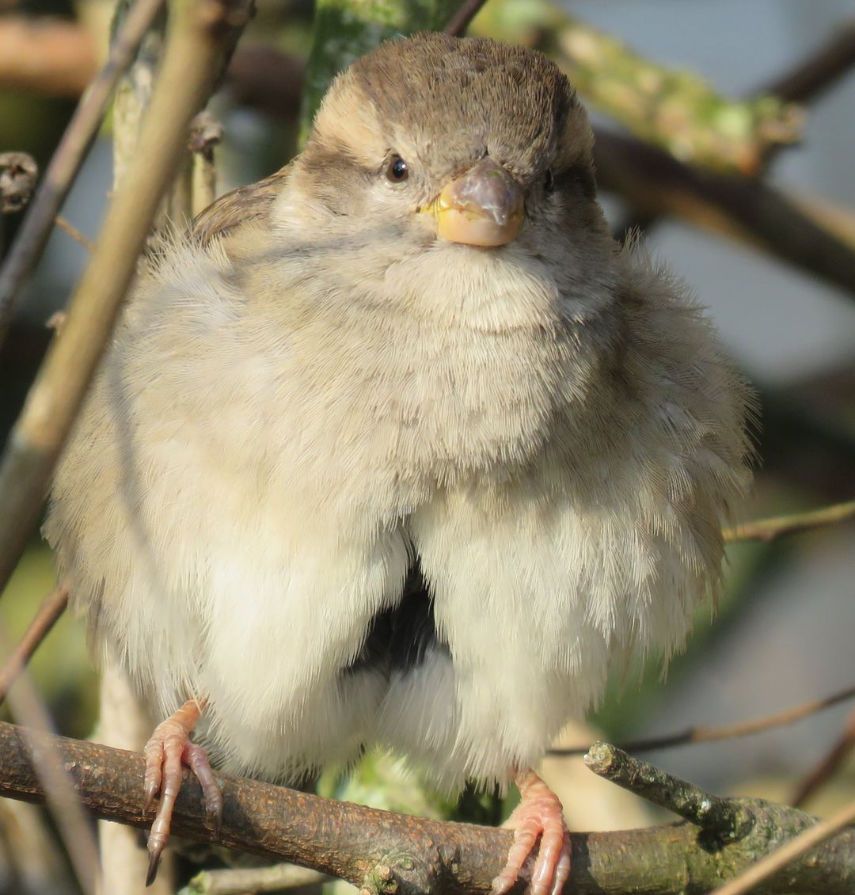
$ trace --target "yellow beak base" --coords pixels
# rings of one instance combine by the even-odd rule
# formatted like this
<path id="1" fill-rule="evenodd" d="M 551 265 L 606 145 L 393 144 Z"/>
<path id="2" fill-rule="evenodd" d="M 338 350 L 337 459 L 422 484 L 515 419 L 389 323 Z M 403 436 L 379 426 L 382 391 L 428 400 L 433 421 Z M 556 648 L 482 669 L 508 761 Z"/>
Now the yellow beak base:
<path id="1" fill-rule="evenodd" d="M 507 244 L 517 237 L 522 225 L 524 216 L 524 195 L 521 188 L 507 171 L 487 157 L 481 160 L 462 176 L 446 185 L 435 200 L 424 210 L 432 212 L 436 219 L 438 237 L 452 242 L 483 247 L 495 247 Z"/>

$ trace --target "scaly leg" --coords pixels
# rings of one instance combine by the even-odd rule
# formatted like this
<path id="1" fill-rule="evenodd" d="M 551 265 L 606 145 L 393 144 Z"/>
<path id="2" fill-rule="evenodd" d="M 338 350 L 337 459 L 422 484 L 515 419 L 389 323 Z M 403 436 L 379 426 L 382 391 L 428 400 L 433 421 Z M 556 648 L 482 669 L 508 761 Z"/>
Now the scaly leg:
<path id="1" fill-rule="evenodd" d="M 222 796 L 204 749 L 190 741 L 190 736 L 201 715 L 204 704 L 190 699 L 169 718 L 159 724 L 144 747 L 145 766 L 144 785 L 144 806 L 148 811 L 159 792 L 160 800 L 148 840 L 149 865 L 146 884 L 150 885 L 156 875 L 160 857 L 169 839 L 171 819 L 175 803 L 182 784 L 183 766 L 188 766 L 197 778 L 202 788 L 209 825 L 219 827 L 223 805 Z"/>
<path id="2" fill-rule="evenodd" d="M 540 844 L 531 877 L 530 888 L 531 895 L 560 895 L 570 873 L 571 848 L 569 833 L 563 818 L 562 806 L 556 795 L 549 788 L 531 769 L 515 774 L 515 780 L 522 799 L 503 826 L 514 830 L 514 839 L 504 869 L 494 881 L 491 895 L 501 895 L 512 887 L 540 836 Z"/>

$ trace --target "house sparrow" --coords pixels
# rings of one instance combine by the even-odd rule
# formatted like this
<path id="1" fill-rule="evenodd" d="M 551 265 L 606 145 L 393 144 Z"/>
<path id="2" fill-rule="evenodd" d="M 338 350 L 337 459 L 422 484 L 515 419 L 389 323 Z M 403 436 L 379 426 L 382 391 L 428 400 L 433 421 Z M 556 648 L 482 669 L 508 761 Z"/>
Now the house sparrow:
<path id="1" fill-rule="evenodd" d="M 303 152 L 274 177 L 223 197 L 151 260 L 129 303 L 55 478 L 45 532 L 100 647 L 120 660 L 165 716 L 146 749 L 146 799 L 162 798 L 149 842 L 153 870 L 166 839 L 183 763 L 195 769 L 215 816 L 220 796 L 208 761 L 228 771 L 287 783 L 332 760 L 348 760 L 370 742 L 388 746 L 431 768 L 440 787 L 517 782 L 523 799 L 509 821 L 516 838 L 493 891 L 509 890 L 532 852 L 531 892 L 558 893 L 569 875 L 569 843 L 558 800 L 532 770 L 567 718 L 582 713 L 602 695 L 610 663 L 636 651 L 669 653 L 685 639 L 696 604 L 716 588 L 722 555 L 721 520 L 747 486 L 746 386 L 722 354 L 712 328 L 679 282 L 642 255 L 613 243 L 595 198 L 591 130 L 575 92 L 554 64 L 538 53 L 485 40 L 425 34 L 387 42 L 334 80 Z"/>

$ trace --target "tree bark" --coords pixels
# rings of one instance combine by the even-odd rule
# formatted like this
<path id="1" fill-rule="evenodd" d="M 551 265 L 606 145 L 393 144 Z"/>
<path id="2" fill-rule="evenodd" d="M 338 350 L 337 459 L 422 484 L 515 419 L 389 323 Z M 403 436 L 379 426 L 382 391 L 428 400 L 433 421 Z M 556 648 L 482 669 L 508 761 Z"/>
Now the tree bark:
<path id="1" fill-rule="evenodd" d="M 287 860 L 347 880 L 374 895 L 425 895 L 442 891 L 446 895 L 485 895 L 503 863 L 513 835 L 507 830 L 427 820 L 330 800 L 256 781 L 220 776 L 225 806 L 222 825 L 216 832 L 204 829 L 205 809 L 197 782 L 187 773 L 173 819 L 173 833 L 195 842 L 204 841 L 278 860 Z M 749 821 L 742 836 L 725 846 L 687 822 L 629 831 L 572 834 L 573 863 L 566 895 L 618 895 L 629 891 L 649 895 L 704 892 L 735 875 L 816 821 L 799 810 L 749 798 L 733 803 Z M 40 735 L 0 722 L 0 794 L 39 803 L 45 796 L 33 766 L 32 747 L 56 749 L 85 807 L 95 816 L 142 828 L 150 825 L 154 814 L 142 812 L 143 758 L 137 754 L 69 739 Z M 845 830 L 761 885 L 757 893 L 847 895 L 855 890 L 855 829 Z"/>

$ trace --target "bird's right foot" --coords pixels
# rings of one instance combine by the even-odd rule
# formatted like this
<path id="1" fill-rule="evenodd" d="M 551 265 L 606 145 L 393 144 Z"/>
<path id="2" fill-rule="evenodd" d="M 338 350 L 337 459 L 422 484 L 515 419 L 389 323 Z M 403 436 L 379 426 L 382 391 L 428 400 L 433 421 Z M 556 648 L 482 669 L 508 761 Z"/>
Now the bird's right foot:
<path id="1" fill-rule="evenodd" d="M 525 770 L 514 775 L 522 800 L 503 826 L 514 831 L 514 841 L 508 855 L 505 867 L 493 883 L 491 895 L 504 895 L 514 884 L 529 857 L 536 854 L 526 895 L 560 895 L 569 876 L 571 864 L 571 841 L 563 816 L 562 806 L 556 795 L 549 788 L 532 770 Z"/>
<path id="2" fill-rule="evenodd" d="M 159 793 L 160 798 L 155 818 L 149 834 L 147 846 L 149 861 L 146 885 L 150 885 L 155 879 L 161 855 L 169 839 L 172 814 L 182 783 L 183 766 L 189 767 L 200 783 L 203 792 L 208 823 L 215 828 L 220 824 L 223 805 L 222 795 L 204 748 L 190 741 L 190 736 L 201 715 L 203 706 L 197 700 L 190 700 L 171 716 L 157 726 L 144 748 L 145 765 L 144 784 L 144 809 L 149 811 Z"/>

